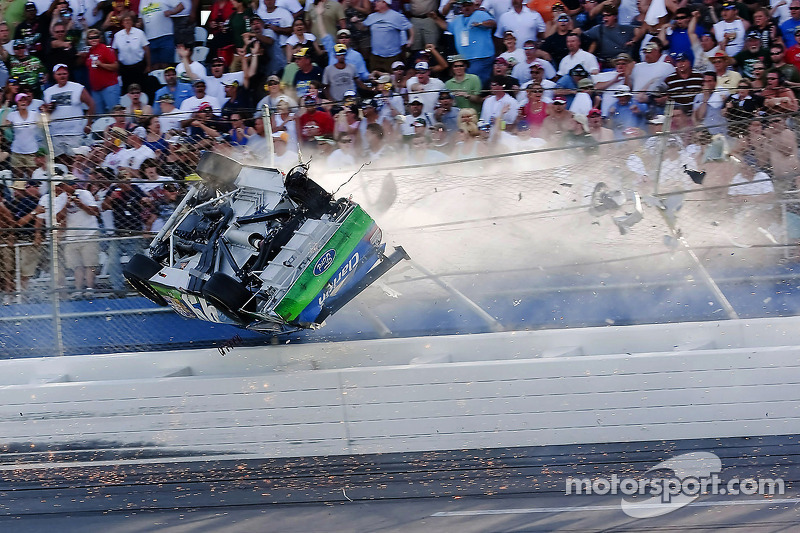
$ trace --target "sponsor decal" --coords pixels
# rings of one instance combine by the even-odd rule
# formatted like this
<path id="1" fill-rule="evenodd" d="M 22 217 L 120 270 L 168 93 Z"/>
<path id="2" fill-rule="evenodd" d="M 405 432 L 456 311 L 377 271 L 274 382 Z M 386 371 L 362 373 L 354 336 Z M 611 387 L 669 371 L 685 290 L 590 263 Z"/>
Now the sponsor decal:
<path id="1" fill-rule="evenodd" d="M 313 271 L 314 276 L 319 276 L 329 269 L 333 263 L 336 256 L 336 252 L 335 249 L 329 249 L 319 258 L 314 266 Z"/>

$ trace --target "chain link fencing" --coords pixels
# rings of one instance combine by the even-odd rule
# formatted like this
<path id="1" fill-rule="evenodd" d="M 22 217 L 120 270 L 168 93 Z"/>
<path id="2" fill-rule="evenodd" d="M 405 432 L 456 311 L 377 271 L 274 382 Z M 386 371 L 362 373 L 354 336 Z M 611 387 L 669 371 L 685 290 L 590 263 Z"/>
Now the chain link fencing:
<path id="1" fill-rule="evenodd" d="M 186 320 L 141 298 L 125 283 L 120 268 L 134 253 L 142 253 L 196 178 L 193 168 L 203 151 L 212 150 L 249 164 L 274 165 L 286 172 L 300 160 L 311 160 L 311 177 L 339 196 L 351 196 L 373 215 L 394 244 L 401 244 L 424 269 L 392 271 L 384 280 L 383 292 L 398 290 L 407 299 L 423 300 L 430 294 L 433 275 L 476 301 L 506 298 L 608 286 L 646 288 L 666 283 L 693 284 L 711 297 L 703 320 L 739 316 L 723 285 L 760 276 L 791 280 L 798 238 L 797 119 L 793 115 L 757 122 L 738 139 L 712 136 L 703 128 L 653 134 L 630 130 L 619 139 L 597 142 L 579 129 L 555 142 L 564 146 L 530 149 L 499 129 L 470 136 L 451 135 L 449 150 L 444 150 L 435 132 L 370 140 L 367 132 L 344 130 L 334 139 L 313 136 L 297 153 L 277 134 L 274 147 L 258 123 L 247 124 L 248 143 L 237 142 L 233 124 L 192 136 L 148 135 L 117 116 L 105 121 L 75 147 L 57 155 L 53 174 L 48 155 L 32 156 L 24 167 L 7 165 L 2 175 L 7 212 L 2 233 L 3 305 L 0 309 L 0 349 L 6 358 L 216 345 L 238 332 L 230 327 Z M 375 305 L 390 309 L 404 301 L 389 298 Z M 254 333 L 249 342 L 265 340 Z"/>

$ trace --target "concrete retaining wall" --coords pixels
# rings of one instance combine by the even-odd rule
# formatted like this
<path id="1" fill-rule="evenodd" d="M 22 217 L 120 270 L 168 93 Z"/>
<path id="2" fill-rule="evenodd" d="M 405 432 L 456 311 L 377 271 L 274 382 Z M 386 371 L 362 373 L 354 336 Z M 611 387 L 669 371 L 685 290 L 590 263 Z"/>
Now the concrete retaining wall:
<path id="1" fill-rule="evenodd" d="M 541 331 L 236 349 L 223 357 L 215 350 L 91 356 L 0 361 L 0 443 L 41 446 L 100 441 L 118 446 L 152 446 L 206 453 L 251 453 L 266 456 L 294 456 L 696 438 L 800 433 L 800 318 L 780 318 L 707 323 Z"/>

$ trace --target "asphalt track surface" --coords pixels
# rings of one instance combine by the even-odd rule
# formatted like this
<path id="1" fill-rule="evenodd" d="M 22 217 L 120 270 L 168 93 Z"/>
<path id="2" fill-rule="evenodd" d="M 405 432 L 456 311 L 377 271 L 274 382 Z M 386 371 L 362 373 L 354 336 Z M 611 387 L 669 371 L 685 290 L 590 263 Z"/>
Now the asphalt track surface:
<path id="1" fill-rule="evenodd" d="M 661 442 L 536 447 L 292 459 L 222 458 L 147 456 L 140 450 L 84 450 L 36 453 L 7 449 L 0 465 L 0 532 L 66 532 L 108 531 L 126 533 L 160 531 L 173 533 L 189 531 L 264 532 L 535 532 L 565 530 L 578 531 L 705 531 L 736 530 L 759 532 L 796 531 L 800 520 L 799 459 L 798 435 Z M 632 477 L 637 479 L 658 463 L 681 454 L 701 451 L 715 453 L 722 461 L 721 479 L 783 479 L 785 490 L 782 495 L 703 495 L 681 508 L 654 518 L 633 518 L 621 510 L 621 495 L 565 495 L 567 477 Z"/>

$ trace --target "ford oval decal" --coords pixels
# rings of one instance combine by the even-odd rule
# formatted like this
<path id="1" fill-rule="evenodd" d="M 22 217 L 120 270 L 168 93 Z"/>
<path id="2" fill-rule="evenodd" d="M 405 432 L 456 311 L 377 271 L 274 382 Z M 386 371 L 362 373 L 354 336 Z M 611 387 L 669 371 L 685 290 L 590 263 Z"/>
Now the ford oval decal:
<path id="1" fill-rule="evenodd" d="M 337 252 L 333 249 L 329 249 L 320 257 L 314 266 L 313 271 L 314 276 L 318 276 L 327 271 L 334 261 Z"/>

